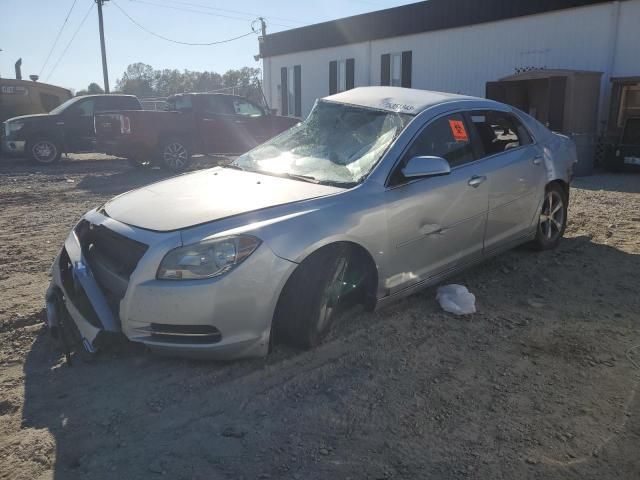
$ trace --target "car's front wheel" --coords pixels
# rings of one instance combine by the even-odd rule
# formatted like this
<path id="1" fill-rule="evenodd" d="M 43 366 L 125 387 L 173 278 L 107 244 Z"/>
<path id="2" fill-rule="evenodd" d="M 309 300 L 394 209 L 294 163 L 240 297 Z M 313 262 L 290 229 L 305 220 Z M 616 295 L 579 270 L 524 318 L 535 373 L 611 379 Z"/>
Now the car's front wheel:
<path id="1" fill-rule="evenodd" d="M 313 254 L 296 269 L 287 283 L 278 302 L 274 322 L 274 334 L 277 341 L 281 341 L 298 348 L 309 349 L 319 345 L 329 332 L 339 306 L 345 294 L 345 279 L 349 270 L 350 256 L 348 246 L 327 247 Z"/>
<path id="2" fill-rule="evenodd" d="M 188 167 L 191 161 L 191 153 L 187 143 L 180 139 L 170 139 L 162 144 L 160 151 L 160 163 L 161 167 L 174 172 L 182 172 Z"/>
<path id="3" fill-rule="evenodd" d="M 547 186 L 541 210 L 535 239 L 533 243 L 534 247 L 540 250 L 546 250 L 555 248 L 564 234 L 567 223 L 567 200 L 565 191 L 558 183 L 552 183 Z"/>
<path id="4" fill-rule="evenodd" d="M 27 147 L 28 157 L 33 162 L 44 165 L 53 164 L 59 160 L 62 152 L 60 146 L 55 142 L 47 138 L 41 137 L 29 142 Z"/>

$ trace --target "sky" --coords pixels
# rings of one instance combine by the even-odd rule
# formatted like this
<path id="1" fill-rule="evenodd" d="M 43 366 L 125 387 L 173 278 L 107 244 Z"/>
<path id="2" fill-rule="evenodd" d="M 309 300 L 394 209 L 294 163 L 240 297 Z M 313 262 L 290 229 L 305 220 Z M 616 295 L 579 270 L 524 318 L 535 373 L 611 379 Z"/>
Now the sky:
<path id="1" fill-rule="evenodd" d="M 410 3 L 415 0 L 234 0 L 107 0 L 103 7 L 109 80 L 112 88 L 130 63 L 143 62 L 157 69 L 170 69 L 223 72 L 245 66 L 260 67 L 253 57 L 258 51 L 258 40 L 255 34 L 224 44 L 208 46 L 179 45 L 156 37 L 146 32 L 143 28 L 174 40 L 190 43 L 207 43 L 236 37 L 251 32 L 252 20 L 261 15 L 266 18 L 268 34 L 320 22 Z M 0 0 L 0 77 L 14 78 L 14 64 L 21 56 L 23 79 L 35 73 L 43 81 L 75 90 L 85 89 L 91 81 L 103 86 L 97 10 L 94 0 Z M 123 11 L 139 24 L 142 29 L 126 17 Z"/>

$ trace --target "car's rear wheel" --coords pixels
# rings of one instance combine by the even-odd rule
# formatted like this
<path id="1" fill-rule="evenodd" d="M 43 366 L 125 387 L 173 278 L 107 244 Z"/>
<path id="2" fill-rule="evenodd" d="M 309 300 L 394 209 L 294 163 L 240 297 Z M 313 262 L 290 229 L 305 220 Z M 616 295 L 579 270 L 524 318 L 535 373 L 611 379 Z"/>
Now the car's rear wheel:
<path id="1" fill-rule="evenodd" d="M 161 167 L 174 172 L 180 172 L 185 170 L 191 164 L 191 153 L 189 147 L 186 142 L 180 139 L 170 139 L 162 144 L 160 151 L 160 163 Z"/>
<path id="2" fill-rule="evenodd" d="M 547 186 L 541 210 L 535 239 L 532 246 L 540 250 L 548 250 L 556 247 L 564 234 L 567 222 L 567 200 L 565 191 L 558 183 L 552 183 Z"/>
<path id="3" fill-rule="evenodd" d="M 53 164 L 59 160 L 62 152 L 60 146 L 55 142 L 44 137 L 40 137 L 28 143 L 27 150 L 29 159 L 34 162 L 43 165 Z"/>
<path id="4" fill-rule="evenodd" d="M 350 253 L 347 244 L 319 250 L 304 261 L 294 272 L 283 290 L 276 309 L 273 333 L 277 342 L 281 341 L 298 348 L 309 349 L 321 343 L 330 330 L 339 308 L 346 293 L 345 288 L 350 262 Z"/>

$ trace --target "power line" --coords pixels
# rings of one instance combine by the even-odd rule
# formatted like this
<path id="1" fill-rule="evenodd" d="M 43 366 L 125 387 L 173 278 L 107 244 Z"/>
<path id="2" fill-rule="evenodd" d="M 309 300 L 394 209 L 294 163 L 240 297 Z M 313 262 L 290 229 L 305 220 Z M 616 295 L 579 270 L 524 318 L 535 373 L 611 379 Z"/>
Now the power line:
<path id="1" fill-rule="evenodd" d="M 41 76 L 54 50 L 66 24 L 78 0 L 74 0 L 58 32 L 50 50 L 43 65 L 39 74 Z"/>
<path id="2" fill-rule="evenodd" d="M 208 46 L 226 43 L 240 39 L 256 33 L 255 30 L 239 36 L 223 40 L 205 43 L 201 43 L 187 42 L 180 41 L 169 38 L 157 33 L 150 30 L 145 27 L 132 18 L 124 9 L 118 5 L 115 0 L 111 0 L 113 5 L 114 5 L 134 24 L 141 29 L 149 34 L 167 41 L 174 43 L 183 45 L 196 46 Z M 143 3 L 149 3 L 147 2 L 140 2 Z"/>
<path id="3" fill-rule="evenodd" d="M 250 18 L 234 16 L 192 9 L 191 8 L 179 7 L 174 6 L 155 3 L 149 1 L 143 0 L 129 0 L 132 2 L 144 4 L 163 8 L 186 12 L 198 13 L 199 14 L 223 18 L 235 20 L 245 21 L 249 21 Z M 292 26 L 283 24 L 270 22 L 270 24 L 276 26 L 280 26 L 284 28 L 292 28 Z"/>
<path id="4" fill-rule="evenodd" d="M 88 17 L 94 6 L 94 3 L 92 2 L 87 12 L 76 30 L 60 56 L 47 76 L 45 80 L 46 81 L 49 79 L 66 53 L 80 30 L 84 24 Z"/>
<path id="5" fill-rule="evenodd" d="M 249 12 L 208 6 L 203 4 L 193 3 L 176 0 L 160 0 L 163 1 L 167 1 L 173 3 L 202 8 L 219 11 L 244 15 L 248 15 L 252 17 L 262 16 L 263 17 L 267 16 L 257 13 Z M 268 16 L 269 19 L 280 20 L 287 22 L 295 23 L 300 24 L 306 24 L 310 22 L 304 21 L 296 20 L 288 18 L 272 16 Z"/>

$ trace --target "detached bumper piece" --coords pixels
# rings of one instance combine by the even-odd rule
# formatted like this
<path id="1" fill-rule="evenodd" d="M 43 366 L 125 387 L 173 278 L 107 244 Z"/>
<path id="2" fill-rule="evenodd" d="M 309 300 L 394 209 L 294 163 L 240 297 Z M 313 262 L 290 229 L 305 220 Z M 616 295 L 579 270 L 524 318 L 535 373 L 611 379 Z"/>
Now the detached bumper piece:
<path id="1" fill-rule="evenodd" d="M 82 220 L 68 237 L 62 250 L 53 266 L 52 273 L 53 278 L 46 297 L 47 315 L 47 322 L 52 334 L 69 360 L 71 351 L 80 346 L 82 351 L 87 354 L 92 354 L 115 336 L 120 336 L 119 304 L 126 292 L 130 276 L 147 249 L 145 245 L 122 236 L 102 226 L 96 226 Z"/>

